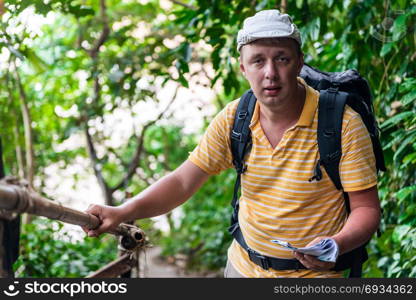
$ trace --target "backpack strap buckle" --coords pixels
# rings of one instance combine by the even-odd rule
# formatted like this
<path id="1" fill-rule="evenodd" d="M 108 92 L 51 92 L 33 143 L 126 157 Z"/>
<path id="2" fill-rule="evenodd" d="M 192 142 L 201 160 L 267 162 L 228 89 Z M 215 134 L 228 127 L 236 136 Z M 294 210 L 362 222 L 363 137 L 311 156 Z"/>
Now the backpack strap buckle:
<path id="1" fill-rule="evenodd" d="M 245 119 L 247 117 L 248 113 L 247 111 L 242 111 L 238 113 L 237 118 L 240 119 Z"/>
<path id="2" fill-rule="evenodd" d="M 237 174 L 243 174 L 247 169 L 247 165 L 243 162 L 239 163 L 237 160 L 233 160 L 233 164 L 236 170 Z"/>
<path id="3" fill-rule="evenodd" d="M 340 83 L 335 81 L 333 82 L 332 82 L 330 87 L 327 90 L 328 92 L 333 93 L 337 93 L 339 91 Z"/>
<path id="4" fill-rule="evenodd" d="M 254 250 L 250 248 L 248 250 L 247 249 L 248 255 L 251 261 L 262 267 L 264 270 L 268 270 L 270 268 L 270 264 L 267 257 L 264 256 Z"/>
<path id="5" fill-rule="evenodd" d="M 241 132 L 237 132 L 233 130 L 232 129 L 231 138 L 240 142 L 242 142 L 242 134 Z"/>

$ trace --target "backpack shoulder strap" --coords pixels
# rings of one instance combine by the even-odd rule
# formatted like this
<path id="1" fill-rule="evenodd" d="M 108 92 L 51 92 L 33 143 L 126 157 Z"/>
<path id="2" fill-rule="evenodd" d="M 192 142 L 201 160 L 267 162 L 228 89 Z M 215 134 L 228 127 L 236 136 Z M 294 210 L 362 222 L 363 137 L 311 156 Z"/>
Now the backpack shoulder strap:
<path id="1" fill-rule="evenodd" d="M 239 211 L 238 195 L 240 188 L 241 178 L 241 174 L 245 172 L 246 168 L 244 161 L 245 156 L 251 148 L 251 132 L 249 127 L 255 107 L 256 99 L 251 89 L 244 93 L 239 102 L 237 108 L 234 119 L 233 127 L 231 131 L 230 139 L 231 143 L 232 162 L 237 172 L 237 178 L 234 186 L 234 190 L 232 202 L 232 206 L 234 210 L 232 214 L 230 232 L 233 232 L 238 226 L 238 209 Z"/>
<path id="2" fill-rule="evenodd" d="M 237 108 L 234 119 L 233 127 L 231 133 L 231 149 L 233 160 L 233 164 L 239 174 L 243 173 L 245 168 L 244 163 L 244 157 L 248 149 L 249 144 L 251 144 L 251 133 L 249 127 L 255 107 L 256 99 L 251 89 L 244 93 L 239 102 Z"/>
<path id="3" fill-rule="evenodd" d="M 339 168 L 342 152 L 341 144 L 342 124 L 345 105 L 348 97 L 347 93 L 338 91 L 336 87 L 332 87 L 321 91 L 318 108 L 318 125 L 317 136 L 320 158 L 315 169 L 315 179 L 319 180 L 323 177 L 319 168 L 321 164 L 325 169 L 337 189 L 342 189 L 342 186 L 339 172 Z"/>
<path id="4" fill-rule="evenodd" d="M 319 170 L 319 165 L 324 166 L 325 170 L 337 189 L 341 190 L 342 186 L 339 169 L 342 152 L 342 126 L 344 110 L 348 99 L 348 94 L 345 92 L 339 92 L 336 86 L 320 92 L 320 96 L 318 110 L 318 125 L 317 136 L 320 159 L 314 171 Z M 351 269 L 349 276 L 350 278 L 361 277 L 362 273 L 362 265 L 369 258 L 364 244 L 348 253 L 351 259 L 346 261 Z M 350 213 L 350 206 L 348 193 L 344 192 L 344 198 L 347 212 Z"/>

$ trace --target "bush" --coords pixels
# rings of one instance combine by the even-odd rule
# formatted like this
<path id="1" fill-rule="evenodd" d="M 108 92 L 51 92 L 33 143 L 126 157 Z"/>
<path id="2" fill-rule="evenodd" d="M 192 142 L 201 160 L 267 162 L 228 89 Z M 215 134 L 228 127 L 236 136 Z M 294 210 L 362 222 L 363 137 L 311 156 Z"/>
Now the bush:
<path id="1" fill-rule="evenodd" d="M 173 255 L 179 253 L 187 255 L 188 259 L 187 267 L 192 269 L 201 271 L 206 270 L 217 270 L 225 266 L 227 255 L 227 250 L 231 242 L 232 238 L 227 229 L 230 224 L 232 209 L 231 205 L 232 193 L 235 177 L 235 170 L 230 170 L 218 176 L 211 177 L 203 187 L 189 200 L 183 206 L 183 217 L 179 220 L 179 225 L 175 227 L 169 235 L 162 238 L 160 242 L 163 249 L 162 255 Z"/>
<path id="2" fill-rule="evenodd" d="M 117 257 L 117 243 L 116 238 L 110 235 L 103 235 L 98 238 L 86 238 L 82 241 L 76 241 L 68 232 L 64 231 L 62 223 L 55 221 L 42 218 L 37 218 L 30 224 L 25 224 L 22 229 L 22 233 L 20 236 L 20 254 L 18 259 L 14 265 L 14 269 L 16 277 L 85 277 L 90 273 L 97 270 Z"/>

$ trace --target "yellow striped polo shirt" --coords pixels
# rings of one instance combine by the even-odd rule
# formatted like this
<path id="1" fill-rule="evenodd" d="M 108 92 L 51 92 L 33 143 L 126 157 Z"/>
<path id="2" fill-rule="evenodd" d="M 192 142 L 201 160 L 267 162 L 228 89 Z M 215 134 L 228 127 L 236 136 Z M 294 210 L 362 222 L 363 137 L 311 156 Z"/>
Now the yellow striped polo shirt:
<path id="1" fill-rule="evenodd" d="M 239 216 L 239 221 L 242 233 L 249 247 L 266 256 L 293 259 L 292 252 L 273 244 L 270 240 L 277 239 L 290 242 L 294 247 L 303 247 L 319 236 L 332 236 L 341 230 L 347 218 L 342 192 L 336 188 L 322 167 L 323 178 L 319 181 L 308 182 L 314 173 L 314 168 L 319 158 L 317 139 L 317 109 L 319 93 L 299 78 L 299 82 L 306 87 L 306 97 L 304 107 L 297 123 L 286 131 L 277 146 L 273 149 L 264 133 L 259 120 L 259 101 L 256 105 L 250 127 L 252 134 L 253 145 L 250 153 L 246 158 L 248 168 L 242 176 Z M 345 192 L 363 190 L 377 185 L 375 160 L 369 135 L 358 113 L 346 105 L 342 128 L 342 156 L 340 166 L 340 175 Z M 230 133 L 239 99 L 227 105 L 212 121 L 199 144 L 190 155 L 189 160 L 209 174 L 216 174 L 228 168 L 233 167 L 230 148 Z M 246 251 L 234 240 L 228 251 L 228 258 L 236 270 L 246 277 L 341 277 L 343 272 L 302 270 L 277 271 L 272 269 L 266 270 L 250 261 Z"/>

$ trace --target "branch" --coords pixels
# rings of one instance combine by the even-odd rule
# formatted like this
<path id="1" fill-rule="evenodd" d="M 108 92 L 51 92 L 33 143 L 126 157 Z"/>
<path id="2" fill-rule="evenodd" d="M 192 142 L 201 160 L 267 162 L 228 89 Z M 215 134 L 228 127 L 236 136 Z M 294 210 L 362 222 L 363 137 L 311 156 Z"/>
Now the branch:
<path id="1" fill-rule="evenodd" d="M 184 7 L 192 10 L 196 10 L 197 8 L 191 5 L 175 0 L 171 0 L 172 3 L 173 1 L 173 3 Z"/>
<path id="2" fill-rule="evenodd" d="M 99 52 L 100 47 L 104 44 L 107 39 L 109 35 L 110 31 L 108 24 L 108 21 L 106 13 L 106 9 L 105 0 L 100 0 L 100 4 L 101 18 L 103 25 L 103 29 L 101 33 L 99 38 L 95 42 L 93 48 L 87 51 L 89 55 L 93 61 L 92 76 L 94 79 L 94 85 L 93 89 L 94 89 L 93 103 L 97 104 L 100 97 L 100 92 L 101 88 L 99 83 L 98 68 L 98 63 L 97 59 Z"/>
<path id="3" fill-rule="evenodd" d="M 135 174 L 139 177 L 139 179 L 143 181 L 149 186 L 152 184 L 149 180 L 149 179 L 144 176 L 138 172 L 136 170 Z"/>
<path id="4" fill-rule="evenodd" d="M 287 9 L 287 0 L 281 0 L 280 9 L 281 13 L 286 13 Z"/>
<path id="5" fill-rule="evenodd" d="M 92 59 L 96 58 L 98 54 L 99 50 L 100 47 L 104 44 L 108 37 L 110 32 L 110 29 L 108 23 L 108 19 L 106 13 L 106 7 L 105 0 L 100 0 L 100 4 L 101 18 L 103 25 L 103 29 L 99 37 L 95 42 L 93 48 L 88 51 Z"/>
<path id="6" fill-rule="evenodd" d="M 108 147 L 106 148 L 108 152 L 112 153 L 116 158 L 117 159 L 119 160 L 121 165 L 126 168 L 128 167 L 128 165 L 116 151 L 115 149 L 111 147 Z"/>
<path id="7" fill-rule="evenodd" d="M 17 162 L 18 174 L 20 178 L 26 178 L 24 165 L 23 152 L 20 144 L 19 133 L 19 124 L 17 116 L 18 116 L 18 113 L 16 109 L 12 104 L 15 100 L 10 84 L 12 80 L 12 79 L 10 75 L 9 69 L 7 69 L 5 79 L 6 77 L 6 86 L 8 94 L 8 100 L 7 105 L 8 107 L 12 107 L 13 115 L 16 116 L 14 120 L 13 132 L 14 136 L 15 144 L 16 158 Z M 0 156 L 0 160 L 1 162 L 1 158 Z"/>
<path id="8" fill-rule="evenodd" d="M 392 62 L 395 57 L 399 52 L 397 52 L 393 54 L 387 64 L 386 66 L 385 61 L 384 57 L 383 56 L 384 72 L 380 81 L 380 83 L 378 89 L 377 96 L 379 96 L 381 92 L 381 90 L 383 86 L 383 84 L 388 74 L 389 69 Z"/>
<path id="9" fill-rule="evenodd" d="M 213 79 L 214 78 L 211 78 L 203 65 L 201 63 L 201 70 L 203 73 L 207 78 L 211 83 Z"/>
<path id="10" fill-rule="evenodd" d="M 111 197 L 111 191 L 108 186 L 104 178 L 99 164 L 99 160 L 93 142 L 92 138 L 89 132 L 88 122 L 88 118 L 86 116 L 85 127 L 85 134 L 87 142 L 87 148 L 89 156 L 91 161 L 91 165 L 94 171 L 95 175 L 102 190 L 103 191 L 106 202 L 107 203 L 111 202 L 111 199 L 108 198 Z"/>
<path id="11" fill-rule="evenodd" d="M 143 151 L 145 134 L 148 128 L 154 124 L 163 117 L 170 107 L 176 98 L 179 89 L 178 85 L 172 98 L 165 109 L 157 116 L 157 118 L 144 125 L 140 136 L 138 139 L 138 144 L 134 155 L 128 167 L 127 173 L 122 180 L 111 189 L 112 193 L 117 190 L 124 186 L 126 182 L 130 180 L 132 176 L 136 173 L 136 170 L 139 165 L 139 161 Z"/>
<path id="12" fill-rule="evenodd" d="M 33 187 L 33 184 L 35 172 L 35 157 L 33 141 L 32 120 L 29 107 L 28 102 L 27 96 L 22 83 L 15 60 L 13 62 L 15 71 L 17 87 L 20 95 L 20 99 L 21 111 L 23 119 L 24 126 L 26 158 L 27 177 L 30 187 Z"/>
<path id="13" fill-rule="evenodd" d="M 100 97 L 100 90 L 101 88 L 99 83 L 98 68 L 98 56 L 100 48 L 105 42 L 108 38 L 110 30 L 106 13 L 106 7 L 105 0 L 100 0 L 100 14 L 103 27 L 102 31 L 100 35 L 96 40 L 92 48 L 89 50 L 82 47 L 89 55 L 93 62 L 93 66 L 91 71 L 94 82 L 93 91 L 93 104 L 96 105 L 98 104 Z M 86 114 L 83 118 L 85 122 L 85 132 L 87 143 L 87 148 L 89 156 L 91 160 L 91 164 L 98 182 L 104 195 L 106 204 L 111 206 L 113 203 L 112 192 L 109 187 L 103 176 L 92 138 L 89 132 L 88 120 L 90 120 Z M 80 33 L 80 39 L 81 37 L 81 31 Z"/>
<path id="14" fill-rule="evenodd" d="M 0 0 L 0 18 L 4 13 L 5 12 L 4 5 L 4 1 L 2 0 Z"/>

